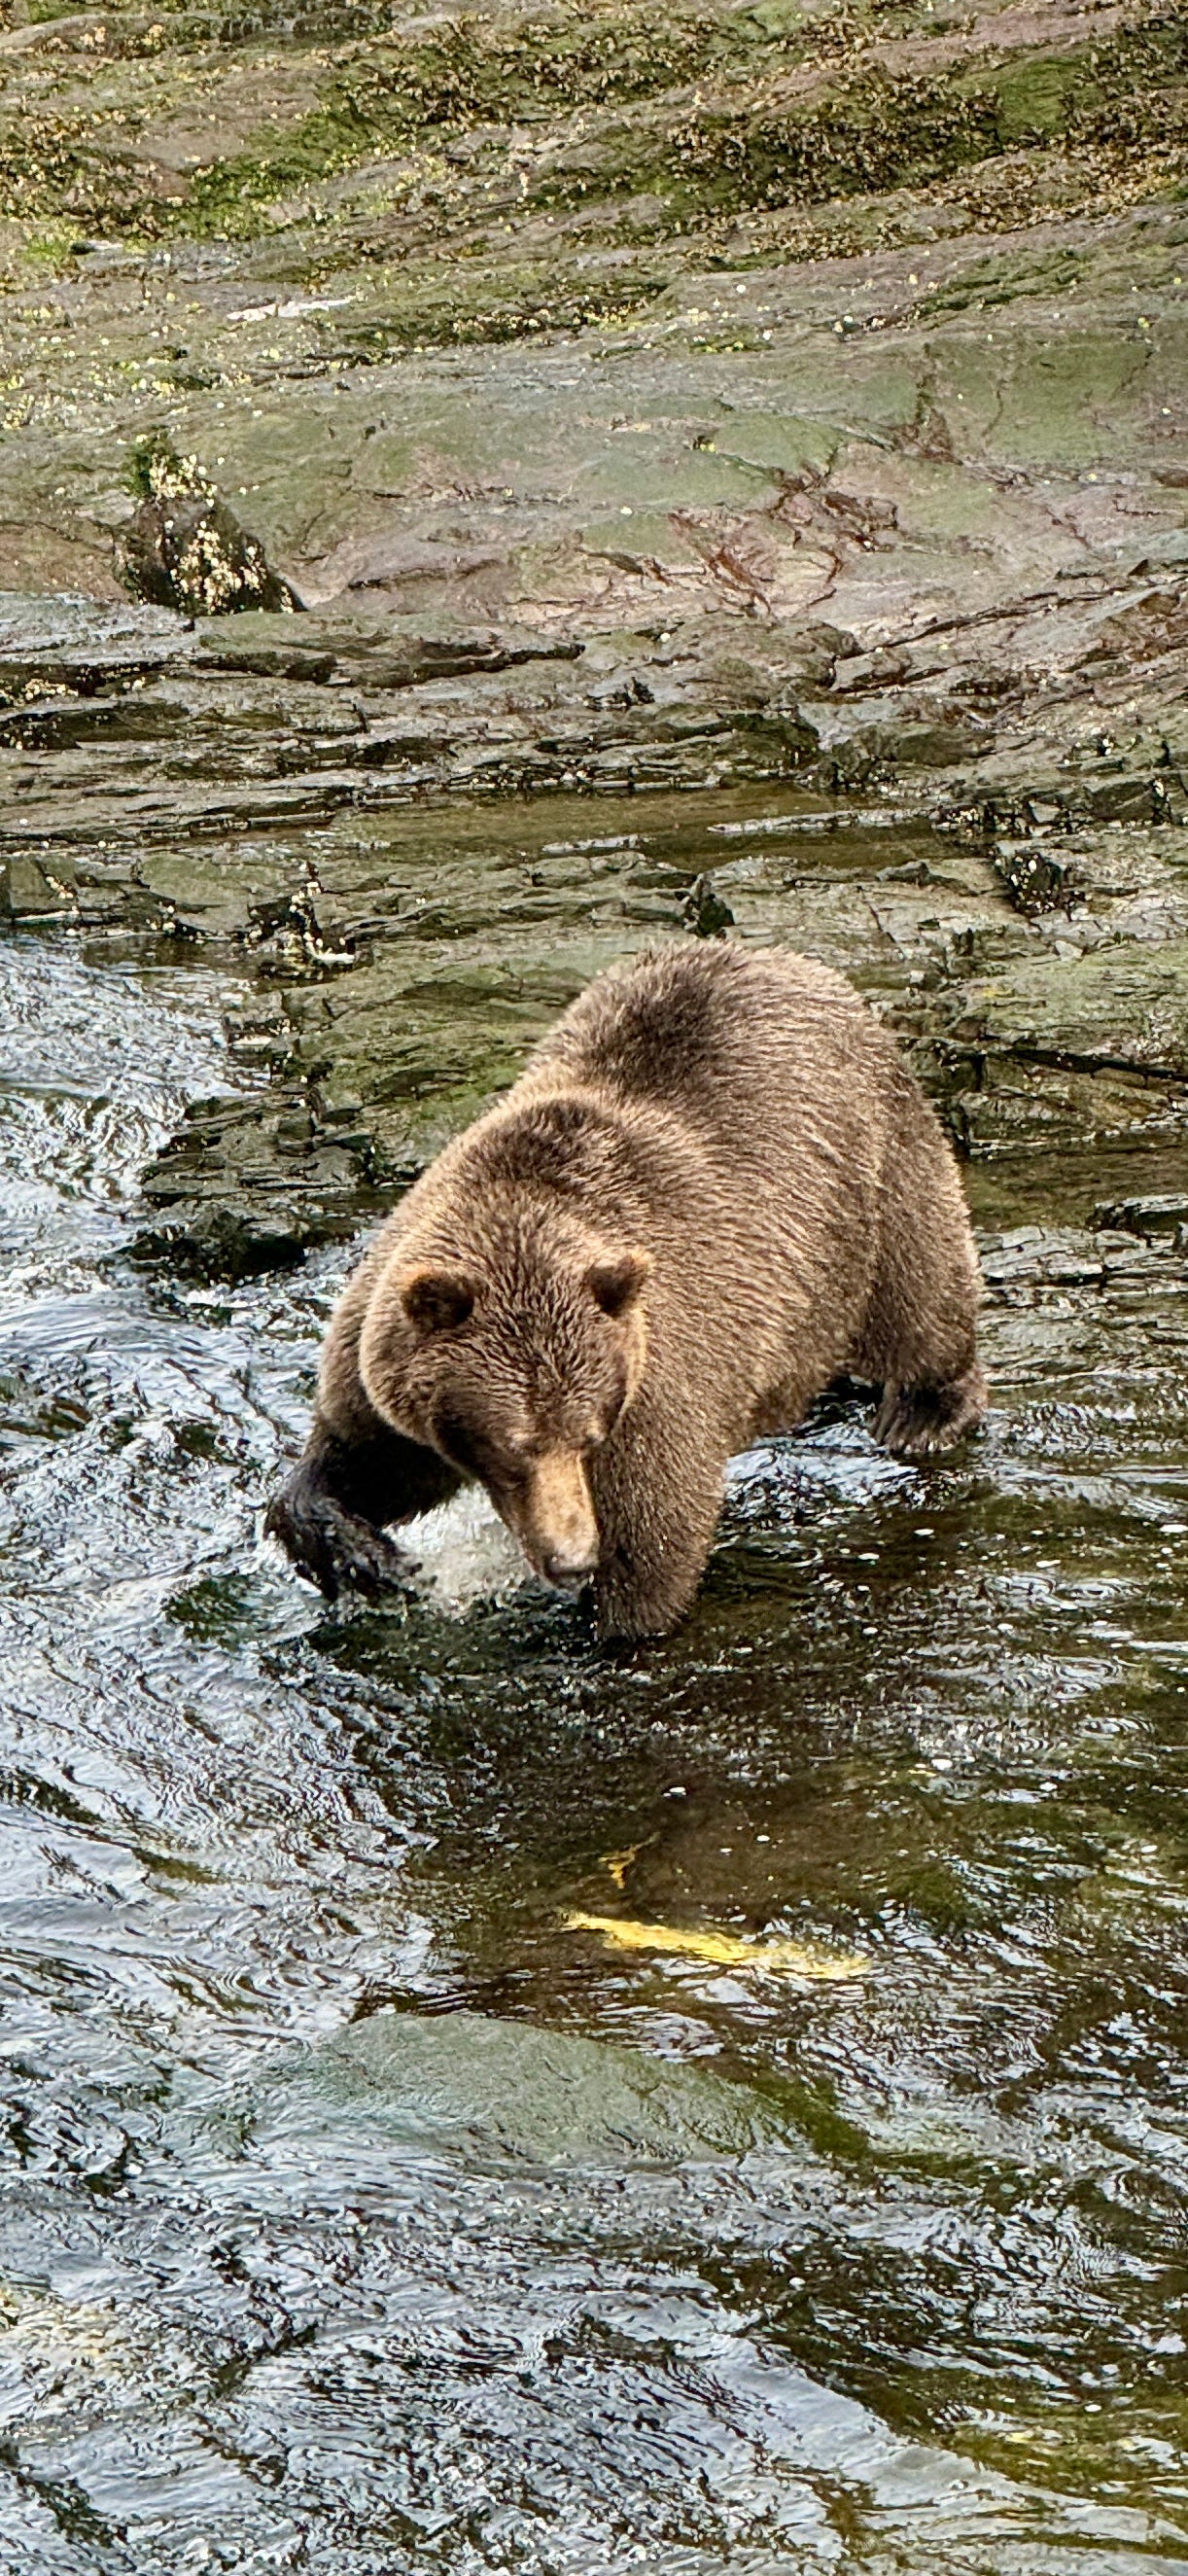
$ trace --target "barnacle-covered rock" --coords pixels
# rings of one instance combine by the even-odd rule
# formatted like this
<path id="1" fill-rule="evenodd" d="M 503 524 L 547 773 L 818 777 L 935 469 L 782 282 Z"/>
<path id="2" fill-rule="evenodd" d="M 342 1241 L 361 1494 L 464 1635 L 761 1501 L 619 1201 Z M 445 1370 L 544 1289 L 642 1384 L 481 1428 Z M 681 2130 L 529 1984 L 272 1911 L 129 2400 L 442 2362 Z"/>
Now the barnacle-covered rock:
<path id="1" fill-rule="evenodd" d="M 180 457 L 170 440 L 156 433 L 135 448 L 129 476 L 140 503 L 129 528 L 117 540 L 117 562 L 126 587 L 137 597 L 195 618 L 256 610 L 286 613 L 303 605 L 289 584 L 269 568 L 261 539 L 245 530 L 195 457 Z"/>

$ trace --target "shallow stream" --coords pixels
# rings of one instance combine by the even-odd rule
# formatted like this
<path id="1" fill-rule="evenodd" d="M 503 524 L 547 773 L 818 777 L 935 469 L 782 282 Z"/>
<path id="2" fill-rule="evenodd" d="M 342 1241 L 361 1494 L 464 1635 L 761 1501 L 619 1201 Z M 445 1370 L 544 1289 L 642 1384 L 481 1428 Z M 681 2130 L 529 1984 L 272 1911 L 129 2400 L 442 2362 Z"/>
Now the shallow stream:
<path id="1" fill-rule="evenodd" d="M 259 1506 L 301 1431 L 321 1324 L 349 1254 L 230 1289 L 176 1284 L 131 1262 L 136 1177 L 191 1097 L 243 1086 L 222 1038 L 228 979 L 190 949 L 24 932 L 1 946 L 0 1194 L 10 1246 L 0 1323 L 3 1874 L 0 2567 L 28 2576 L 307 2567 L 322 2576 L 507 2568 L 542 2576 L 837 2570 L 1114 2576 L 1188 2564 L 1184 1785 L 1188 1767 L 1188 1382 L 1183 1261 L 1139 1243 L 1103 1258 L 1067 1233 L 1037 1254 L 1007 1180 L 981 1181 L 995 1411 L 961 1463 L 925 1477 L 882 1458 L 846 1405 L 740 1465 L 704 1596 L 672 1641 L 616 1660 L 592 1652 L 574 1609 L 521 1586 L 501 1535 L 472 1504 L 425 1528 L 421 1592 L 405 1609 L 326 1611 L 260 1545 Z M 571 1914 L 734 1936 L 739 1957 L 625 1947 Z M 779 1940 L 863 1971 L 828 1982 L 790 1971 Z M 1031 1160 L 1025 1220 L 1035 1227 L 1045 1183 Z"/>

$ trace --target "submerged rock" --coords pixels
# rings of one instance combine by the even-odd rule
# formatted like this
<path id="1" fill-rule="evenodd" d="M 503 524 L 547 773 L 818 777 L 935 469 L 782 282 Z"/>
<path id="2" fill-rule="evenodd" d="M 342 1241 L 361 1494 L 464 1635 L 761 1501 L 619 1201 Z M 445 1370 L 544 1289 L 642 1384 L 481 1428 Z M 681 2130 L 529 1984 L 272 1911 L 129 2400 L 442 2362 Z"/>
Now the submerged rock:
<path id="1" fill-rule="evenodd" d="M 361 2020 L 292 2072 L 330 2103 L 352 2103 L 386 2140 L 420 2152 L 459 2146 L 476 2159 L 495 2154 L 542 2166 L 684 2165 L 741 2156 L 758 2149 L 805 2157 L 792 2120 L 778 2105 L 697 2065 L 669 2063 L 638 2050 L 574 2033 L 460 2010 L 433 2018 L 385 2010 Z"/>

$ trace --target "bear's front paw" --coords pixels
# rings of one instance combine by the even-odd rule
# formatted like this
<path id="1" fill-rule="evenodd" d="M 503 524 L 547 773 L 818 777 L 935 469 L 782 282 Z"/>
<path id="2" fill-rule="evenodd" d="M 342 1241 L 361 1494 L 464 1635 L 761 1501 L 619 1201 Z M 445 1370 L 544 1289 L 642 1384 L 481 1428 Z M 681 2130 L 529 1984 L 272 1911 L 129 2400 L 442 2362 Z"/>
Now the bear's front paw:
<path id="1" fill-rule="evenodd" d="M 346 1589 L 373 1599 L 386 1589 L 404 1590 L 414 1563 L 373 1523 L 347 1511 L 325 1494 L 313 1496 L 295 1489 L 296 1479 L 269 1504 L 264 1523 L 265 1533 L 278 1539 L 298 1571 L 333 1602 Z"/>

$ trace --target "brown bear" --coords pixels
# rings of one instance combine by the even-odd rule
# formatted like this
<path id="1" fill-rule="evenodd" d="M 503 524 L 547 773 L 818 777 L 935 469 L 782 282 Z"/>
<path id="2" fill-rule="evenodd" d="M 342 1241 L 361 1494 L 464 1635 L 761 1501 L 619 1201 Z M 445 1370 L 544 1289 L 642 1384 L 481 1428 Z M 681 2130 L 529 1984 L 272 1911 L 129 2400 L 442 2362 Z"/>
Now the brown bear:
<path id="1" fill-rule="evenodd" d="M 759 1436 L 794 1429 L 812 1399 L 842 1373 L 882 1387 L 874 1434 L 895 1454 L 916 1460 L 947 1448 L 982 1417 L 987 1392 L 974 1347 L 979 1270 L 956 1164 L 931 1106 L 856 992 L 832 970 L 788 952 L 674 944 L 595 980 L 546 1036 L 513 1089 L 445 1150 L 405 1197 L 353 1274 L 329 1326 L 309 1447 L 266 1519 L 300 1569 L 333 1598 L 343 1584 L 374 1592 L 408 1566 L 384 1531 L 432 1508 L 468 1479 L 482 1483 L 537 1573 L 564 1588 L 592 1585 L 598 1633 L 627 1638 L 667 1631 L 691 1603 L 715 1537 L 727 1460 Z"/>

